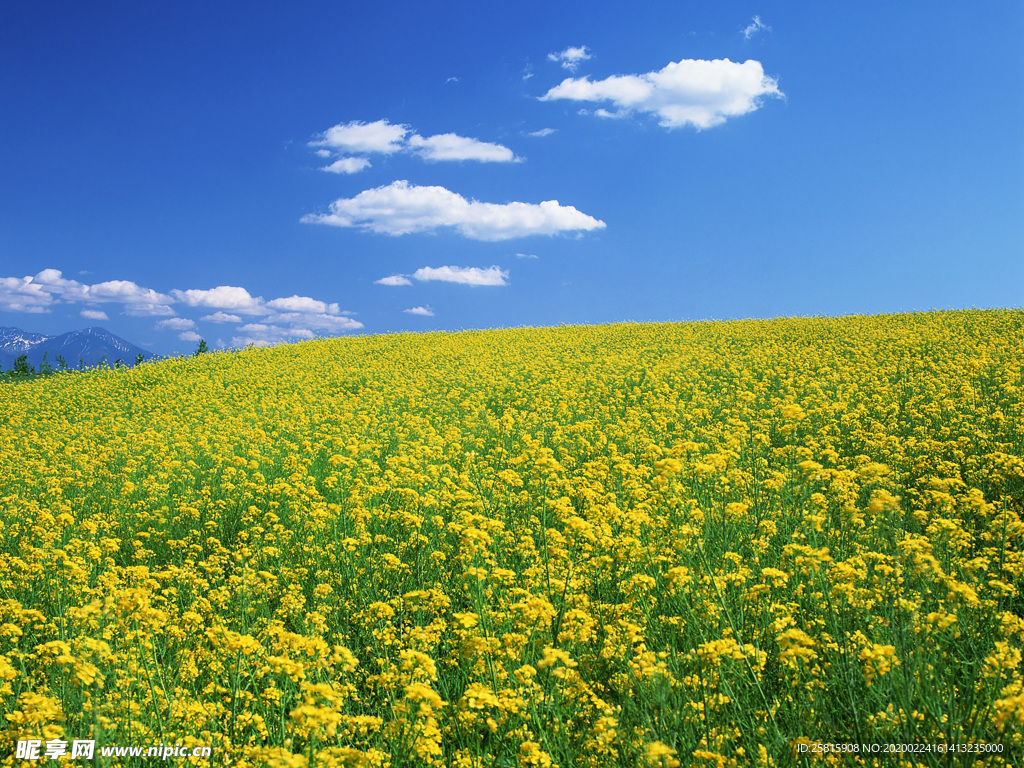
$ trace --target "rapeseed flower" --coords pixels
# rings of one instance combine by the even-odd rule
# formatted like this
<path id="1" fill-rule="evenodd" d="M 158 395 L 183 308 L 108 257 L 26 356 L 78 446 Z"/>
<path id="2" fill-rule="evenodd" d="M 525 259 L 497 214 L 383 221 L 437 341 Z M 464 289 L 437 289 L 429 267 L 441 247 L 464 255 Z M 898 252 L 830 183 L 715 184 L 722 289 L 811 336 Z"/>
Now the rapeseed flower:
<path id="1" fill-rule="evenodd" d="M 837 721 L 900 743 L 938 741 L 964 734 L 1005 747 L 986 764 L 1009 766 L 1024 749 L 1020 595 L 1024 585 L 1024 455 L 1024 314 L 988 310 L 890 316 L 538 329 L 337 339 L 54 377 L 0 388 L 0 748 L 5 756 L 24 738 L 98 738 L 214 744 L 214 761 L 256 766 L 555 765 L 789 765 L 794 736 L 832 733 Z"/>

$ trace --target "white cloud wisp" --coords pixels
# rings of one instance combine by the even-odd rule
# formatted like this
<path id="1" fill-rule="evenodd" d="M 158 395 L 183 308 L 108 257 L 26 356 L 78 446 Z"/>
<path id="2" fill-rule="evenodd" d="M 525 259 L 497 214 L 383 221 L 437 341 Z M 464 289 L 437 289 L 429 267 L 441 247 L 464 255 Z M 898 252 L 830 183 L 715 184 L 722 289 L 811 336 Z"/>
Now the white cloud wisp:
<path id="1" fill-rule="evenodd" d="M 239 315 L 227 313 L 220 311 L 200 317 L 201 321 L 220 323 L 239 323 L 243 320 Z"/>
<path id="2" fill-rule="evenodd" d="M 372 166 L 367 155 L 378 154 L 388 155 L 400 152 L 416 155 L 429 162 L 454 161 L 496 162 L 500 163 L 521 162 L 511 149 L 500 144 L 482 141 L 452 133 L 447 133 L 424 137 L 414 132 L 411 126 L 391 124 L 387 119 L 368 123 L 357 121 L 335 125 L 308 143 L 319 157 L 329 158 L 338 155 L 334 161 L 325 166 L 320 170 L 340 174 L 354 174 Z"/>
<path id="3" fill-rule="evenodd" d="M 311 339 L 316 336 L 312 329 L 301 327 L 283 328 L 279 326 L 257 323 L 240 326 L 239 330 L 246 335 L 232 337 L 232 346 L 247 346 L 252 345 L 258 347 L 272 346 L 277 344 Z"/>
<path id="4" fill-rule="evenodd" d="M 424 138 L 418 135 L 410 136 L 408 146 L 427 161 L 452 161 L 469 160 L 481 162 L 514 162 L 518 160 L 511 149 L 502 145 L 485 142 L 451 133 L 447 133 Z"/>
<path id="5" fill-rule="evenodd" d="M 415 307 L 403 310 L 404 312 L 409 314 L 427 317 L 434 317 L 434 311 L 428 306 L 417 306 Z"/>
<path id="6" fill-rule="evenodd" d="M 377 284 L 388 286 L 408 286 L 413 284 L 405 275 L 389 275 L 374 282 Z"/>
<path id="7" fill-rule="evenodd" d="M 508 271 L 500 269 L 497 265 L 486 268 L 470 267 L 443 266 L 441 267 L 424 267 L 417 270 L 411 275 L 393 275 L 374 281 L 378 284 L 389 286 L 403 286 L 412 285 L 412 279 L 421 282 L 446 282 L 474 286 L 506 286 L 509 275 Z"/>
<path id="8" fill-rule="evenodd" d="M 200 307 L 220 310 L 229 309 L 241 314 L 256 315 L 266 314 L 267 310 L 263 305 L 262 299 L 251 296 L 245 288 L 234 286 L 218 286 L 212 289 L 195 289 L 181 290 L 175 289 L 172 293 L 177 300 L 190 307 Z"/>
<path id="9" fill-rule="evenodd" d="M 407 126 L 391 124 L 386 118 L 370 123 L 355 121 L 333 126 L 323 133 L 316 141 L 310 142 L 310 146 L 352 154 L 364 154 L 375 153 L 390 154 L 404 149 L 404 139 L 411 129 Z"/>
<path id="10" fill-rule="evenodd" d="M 243 326 L 248 334 L 239 344 L 269 343 L 314 337 L 316 331 L 329 335 L 363 328 L 362 323 L 349 317 L 337 304 L 297 295 L 265 301 L 262 297 L 253 296 L 243 287 L 222 285 L 212 289 L 173 290 L 164 294 L 125 280 L 111 280 L 90 285 L 66 278 L 57 269 L 44 269 L 33 277 L 0 277 L 0 311 L 44 313 L 56 306 L 82 304 L 79 315 L 90 320 L 108 320 L 107 312 L 93 307 L 102 303 L 121 304 L 125 315 L 166 317 L 156 323 L 155 329 L 176 331 L 183 341 L 198 341 L 195 320 L 177 315 L 171 304 L 189 308 L 203 308 L 217 310 L 198 319 L 202 322 L 221 323 L 242 323 L 242 315 L 261 318 L 262 323 Z"/>
<path id="11" fill-rule="evenodd" d="M 72 279 L 64 278 L 60 270 L 46 268 L 33 276 L 0 278 L 0 310 L 35 313 L 49 312 L 53 305 L 64 303 L 87 303 L 92 305 L 107 303 L 123 304 L 125 314 L 139 316 L 165 316 L 175 314 L 168 304 L 173 302 L 172 297 L 125 280 L 112 280 L 89 285 Z M 91 309 L 86 311 L 103 312 Z"/>
<path id="12" fill-rule="evenodd" d="M 321 170 L 338 174 L 352 174 L 357 173 L 371 166 L 371 162 L 364 157 L 345 156 L 338 159 L 328 165 L 321 168 Z"/>
<path id="13" fill-rule="evenodd" d="M 339 306 L 336 302 L 330 304 L 308 297 L 294 295 L 290 297 L 274 299 L 266 303 L 267 307 L 275 310 L 294 313 L 323 314 L 339 314 Z"/>
<path id="14" fill-rule="evenodd" d="M 416 280 L 425 282 L 430 281 L 448 282 L 473 286 L 506 286 L 509 273 L 494 265 L 485 269 L 474 267 L 441 266 L 436 268 L 424 267 L 419 269 L 411 276 Z"/>
<path id="15" fill-rule="evenodd" d="M 570 71 L 575 72 L 581 62 L 591 59 L 592 55 L 585 46 L 574 47 L 570 46 L 564 50 L 556 53 L 549 53 L 547 57 L 549 61 L 560 63 L 562 67 Z"/>
<path id="16" fill-rule="evenodd" d="M 428 232 L 447 227 L 470 239 L 485 241 L 497 241 L 533 235 L 546 235 L 602 229 L 606 226 L 604 222 L 581 212 L 574 207 L 560 205 L 556 199 L 535 204 L 519 202 L 499 204 L 470 200 L 441 186 L 418 186 L 402 180 L 389 185 L 363 191 L 354 197 L 338 199 L 331 204 L 329 214 L 307 214 L 300 221 L 343 227 L 354 227 L 373 232 L 395 236 L 419 232 Z"/>
<path id="17" fill-rule="evenodd" d="M 750 24 L 743 29 L 744 40 L 750 40 L 755 35 L 760 32 L 771 32 L 771 27 L 765 24 L 760 20 L 759 16 L 755 15 Z"/>
<path id="18" fill-rule="evenodd" d="M 40 284 L 34 283 L 31 275 L 22 278 L 8 277 L 0 278 L 0 310 L 12 312 L 37 313 L 46 313 L 50 311 L 50 307 L 55 301 L 53 295 L 45 290 Z"/>
<path id="19" fill-rule="evenodd" d="M 168 329 L 183 331 L 190 330 L 195 328 L 195 322 L 191 319 L 179 317 L 165 319 L 157 322 L 155 327 L 157 330 Z"/>
<path id="20" fill-rule="evenodd" d="M 664 128 L 676 128 L 690 125 L 701 130 L 722 124 L 729 118 L 755 111 L 766 97 L 783 97 L 776 80 L 765 75 L 761 62 L 750 60 L 739 64 L 728 59 L 708 60 L 685 59 L 678 62 L 671 62 L 659 71 L 633 75 L 615 75 L 595 82 L 587 78 L 568 78 L 539 98 L 543 101 L 566 100 L 596 102 L 611 102 L 619 112 L 597 110 L 596 114 L 607 117 L 615 117 L 637 112 L 654 114 Z"/>

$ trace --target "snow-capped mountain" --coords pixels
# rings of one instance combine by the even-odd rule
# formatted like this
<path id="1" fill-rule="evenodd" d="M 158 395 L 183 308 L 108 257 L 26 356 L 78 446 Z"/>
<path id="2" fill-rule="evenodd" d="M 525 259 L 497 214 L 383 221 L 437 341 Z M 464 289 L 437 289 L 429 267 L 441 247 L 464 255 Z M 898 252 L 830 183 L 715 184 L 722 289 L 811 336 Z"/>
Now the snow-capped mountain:
<path id="1" fill-rule="evenodd" d="M 17 328 L 0 326 L 0 353 L 13 353 L 17 355 L 27 352 L 37 345 L 51 338 L 42 334 L 27 332 Z"/>
<path id="2" fill-rule="evenodd" d="M 0 327 L 0 369 L 7 370 L 12 368 L 16 359 L 22 354 L 27 354 L 28 362 L 38 369 L 45 355 L 49 365 L 56 370 L 59 366 L 58 357 L 62 357 L 69 368 L 93 367 L 105 358 L 107 364 L 112 365 L 119 359 L 129 366 L 134 365 L 138 355 L 151 356 L 145 350 L 101 328 L 91 327 L 54 336 L 48 336 L 11 327 Z"/>

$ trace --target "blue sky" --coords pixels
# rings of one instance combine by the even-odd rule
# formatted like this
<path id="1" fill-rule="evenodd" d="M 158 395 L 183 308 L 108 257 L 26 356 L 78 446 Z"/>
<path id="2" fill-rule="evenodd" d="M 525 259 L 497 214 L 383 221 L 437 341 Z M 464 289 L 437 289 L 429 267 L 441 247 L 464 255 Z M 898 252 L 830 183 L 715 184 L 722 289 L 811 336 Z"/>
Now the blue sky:
<path id="1" fill-rule="evenodd" d="M 1021 307 L 1024 281 L 1024 7 L 1019 2 L 783 3 L 715 2 L 305 3 L 99 2 L 4 3 L 0 10 L 0 323 L 51 334 L 96 324 L 160 354 L 191 351 L 201 336 L 213 346 L 290 341 L 314 336 L 513 326 L 893 312 L 942 308 Z"/>

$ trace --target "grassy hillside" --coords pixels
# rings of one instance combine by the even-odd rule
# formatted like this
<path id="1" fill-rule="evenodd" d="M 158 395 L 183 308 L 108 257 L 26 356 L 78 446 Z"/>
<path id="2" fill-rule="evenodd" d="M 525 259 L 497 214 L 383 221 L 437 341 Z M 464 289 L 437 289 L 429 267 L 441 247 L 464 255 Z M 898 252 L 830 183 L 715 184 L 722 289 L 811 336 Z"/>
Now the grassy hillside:
<path id="1" fill-rule="evenodd" d="M 212 764 L 295 766 L 791 765 L 809 742 L 988 744 L 1003 751 L 963 755 L 964 764 L 1004 765 L 1024 755 L 1021 647 L 1024 636 L 1024 312 L 970 311 L 875 317 L 557 328 L 351 338 L 224 353 L 0 386 L 0 713 L 0 765 L 25 765 L 12 756 L 17 739 L 96 739 L 98 744 L 213 745 Z M 879 765 L 947 765 L 948 754 L 868 756 Z M 856 756 L 831 754 L 810 762 L 851 764 Z"/>

